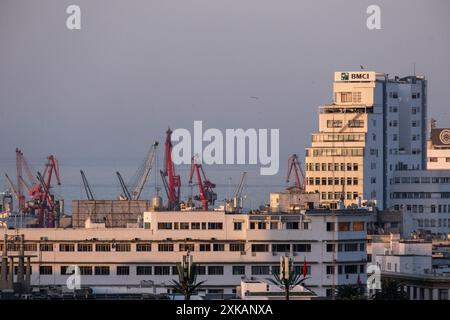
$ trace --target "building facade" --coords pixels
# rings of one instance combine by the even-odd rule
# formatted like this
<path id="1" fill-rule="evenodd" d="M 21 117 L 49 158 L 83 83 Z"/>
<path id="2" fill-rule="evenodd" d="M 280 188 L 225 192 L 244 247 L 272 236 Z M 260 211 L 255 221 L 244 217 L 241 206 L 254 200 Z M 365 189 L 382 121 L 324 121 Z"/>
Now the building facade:
<path id="1" fill-rule="evenodd" d="M 319 132 L 313 133 L 311 147 L 306 149 L 306 192 L 319 192 L 321 204 L 336 209 L 341 202 L 344 206 L 359 205 L 361 202 L 374 205 L 383 210 L 387 206 L 388 182 L 396 170 L 412 169 L 417 170 L 424 169 L 426 161 L 426 99 L 427 83 L 423 76 L 413 76 L 401 78 L 396 77 L 392 79 L 385 73 L 365 72 L 336 72 L 333 87 L 334 102 L 319 108 Z"/>
<path id="2" fill-rule="evenodd" d="M 343 284 L 356 284 L 359 278 L 362 283 L 366 282 L 367 240 L 367 225 L 371 219 L 371 213 L 366 210 L 311 210 L 304 213 L 280 214 L 228 214 L 222 211 L 160 212 L 145 212 L 143 219 L 143 228 L 70 228 L 66 229 L 32 228 L 13 230 L 4 230 L 8 235 L 23 234 L 25 241 L 25 253 L 31 257 L 31 286 L 65 286 L 68 278 L 66 271 L 69 266 L 79 266 L 82 286 L 99 288 L 118 287 L 137 287 L 149 282 L 168 291 L 172 290 L 171 280 L 177 279 L 176 263 L 181 261 L 183 255 L 189 252 L 198 266 L 198 281 L 207 280 L 202 288 L 211 294 L 234 295 L 242 279 L 265 281 L 272 276 L 272 272 L 279 272 L 280 255 L 290 255 L 293 259 L 295 268 L 301 272 L 306 261 L 308 278 L 306 285 L 318 296 L 331 296 L 335 286 Z M 8 253 L 17 256 L 18 245 L 8 243 Z"/>

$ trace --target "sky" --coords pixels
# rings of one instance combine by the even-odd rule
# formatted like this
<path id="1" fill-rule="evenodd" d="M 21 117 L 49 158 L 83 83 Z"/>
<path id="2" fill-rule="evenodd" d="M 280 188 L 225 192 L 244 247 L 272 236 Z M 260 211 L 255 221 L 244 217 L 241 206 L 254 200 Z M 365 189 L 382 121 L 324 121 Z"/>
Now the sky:
<path id="1" fill-rule="evenodd" d="M 303 157 L 312 132 L 318 129 L 318 106 L 331 102 L 333 72 L 339 70 L 358 70 L 362 64 L 365 69 L 403 76 L 415 74 L 425 75 L 428 80 L 428 115 L 438 119 L 438 126 L 450 126 L 448 102 L 448 77 L 450 73 L 449 0 L 431 0 L 368 1 L 362 0 L 333 1 L 263 0 L 129 0 L 42 0 L 36 1 L 0 0 L 0 172 L 11 170 L 15 160 L 15 147 L 21 148 L 33 165 L 41 167 L 47 155 L 54 154 L 62 164 L 75 165 L 77 161 L 109 165 L 122 162 L 140 163 L 154 139 L 163 142 L 166 127 L 193 129 L 193 120 L 202 120 L 205 128 L 280 128 L 280 174 L 284 172 L 289 154 L 296 153 Z M 81 30 L 67 30 L 66 25 L 66 9 L 71 3 L 81 7 Z M 369 30 L 366 26 L 366 9 L 372 3 L 381 7 L 381 30 Z"/>

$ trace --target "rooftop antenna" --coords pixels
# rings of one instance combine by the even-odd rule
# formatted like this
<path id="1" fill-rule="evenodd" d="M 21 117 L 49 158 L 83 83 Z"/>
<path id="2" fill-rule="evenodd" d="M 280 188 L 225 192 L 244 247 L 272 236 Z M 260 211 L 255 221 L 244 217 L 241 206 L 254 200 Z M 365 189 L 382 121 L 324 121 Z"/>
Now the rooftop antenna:
<path id="1" fill-rule="evenodd" d="M 416 76 L 416 64 L 417 63 L 413 62 L 413 75 Z"/>

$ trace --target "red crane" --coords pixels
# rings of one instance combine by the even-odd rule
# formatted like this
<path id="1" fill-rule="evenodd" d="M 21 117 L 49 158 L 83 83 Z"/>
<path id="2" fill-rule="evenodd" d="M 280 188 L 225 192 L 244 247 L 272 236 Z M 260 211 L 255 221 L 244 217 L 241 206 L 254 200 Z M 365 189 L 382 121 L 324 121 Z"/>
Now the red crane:
<path id="1" fill-rule="evenodd" d="M 290 177 L 292 172 L 294 172 L 295 178 L 295 187 L 299 189 L 303 192 L 305 191 L 305 187 L 304 183 L 305 179 L 305 175 L 303 171 L 300 163 L 296 154 L 294 154 L 289 157 L 288 162 L 288 169 L 286 178 L 286 182 L 289 183 Z"/>
<path id="2" fill-rule="evenodd" d="M 58 210 L 58 203 L 55 199 L 54 195 L 50 191 L 51 187 L 51 183 L 53 175 L 54 175 L 56 179 L 57 185 L 61 185 L 59 171 L 59 163 L 53 155 L 47 156 L 47 161 L 45 169 L 43 175 L 38 171 L 37 177 L 41 185 L 41 192 L 37 195 L 38 205 L 37 209 L 38 213 L 39 225 L 42 227 L 54 227 L 56 218 L 55 215 Z"/>
<path id="3" fill-rule="evenodd" d="M 19 205 L 19 209 L 22 213 L 25 209 L 25 202 L 26 202 L 24 194 L 23 195 L 24 188 L 27 189 L 30 196 L 35 197 L 36 194 L 40 194 L 42 190 L 39 182 L 36 177 L 36 175 L 33 170 L 24 156 L 22 151 L 16 147 L 16 158 L 17 180 L 17 189 Z M 24 170 L 26 174 L 28 179 L 29 184 L 27 185 L 24 179 L 23 174 Z"/>
<path id="4" fill-rule="evenodd" d="M 165 153 L 164 170 L 160 171 L 167 196 L 168 200 L 168 204 L 167 206 L 169 210 L 173 210 L 178 208 L 180 204 L 180 192 L 181 182 L 180 175 L 176 175 L 175 168 L 172 159 L 172 147 L 171 136 L 172 132 L 169 127 L 166 133 L 165 149 Z"/>
<path id="5" fill-rule="evenodd" d="M 193 199 L 201 201 L 202 205 L 202 209 L 206 211 L 208 210 L 208 204 L 213 204 L 217 198 L 217 194 L 212 190 L 217 186 L 207 179 L 205 173 L 201 164 L 199 164 L 195 157 L 192 157 L 192 160 L 190 173 L 189 184 L 192 185 L 192 180 L 195 172 L 196 173 L 199 189 L 199 195 Z"/>

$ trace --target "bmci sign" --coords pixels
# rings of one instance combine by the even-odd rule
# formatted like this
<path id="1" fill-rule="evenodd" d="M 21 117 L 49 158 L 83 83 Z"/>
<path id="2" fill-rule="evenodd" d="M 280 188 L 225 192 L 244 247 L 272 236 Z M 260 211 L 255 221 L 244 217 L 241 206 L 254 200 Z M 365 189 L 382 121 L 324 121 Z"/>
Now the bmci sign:
<path id="1" fill-rule="evenodd" d="M 376 76 L 375 72 L 335 72 L 335 81 L 375 81 Z"/>

